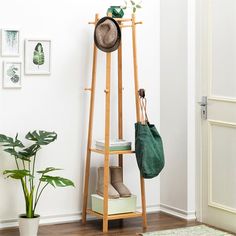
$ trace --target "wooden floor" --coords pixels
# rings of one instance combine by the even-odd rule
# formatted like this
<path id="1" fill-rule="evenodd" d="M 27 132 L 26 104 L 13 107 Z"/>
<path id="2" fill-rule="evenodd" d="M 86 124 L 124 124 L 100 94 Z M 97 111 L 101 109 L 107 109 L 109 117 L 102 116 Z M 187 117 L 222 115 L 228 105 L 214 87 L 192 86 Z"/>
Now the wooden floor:
<path id="1" fill-rule="evenodd" d="M 81 222 L 55 225 L 40 226 L 39 232 L 39 236 L 60 236 L 64 235 L 71 236 L 99 236 L 104 235 L 121 236 L 136 235 L 136 233 L 140 233 L 144 232 L 141 226 L 142 222 L 140 217 L 135 219 L 129 219 L 121 221 L 111 221 L 109 224 L 109 233 L 105 234 L 102 233 L 102 220 L 94 220 L 88 221 L 87 225 L 82 225 Z M 192 226 L 198 225 L 199 223 L 195 221 L 188 221 L 181 219 L 162 213 L 148 214 L 148 227 L 146 232 L 169 229 L 181 227 Z M 0 231 L 0 236 L 19 236 L 18 229 L 9 229 Z"/>

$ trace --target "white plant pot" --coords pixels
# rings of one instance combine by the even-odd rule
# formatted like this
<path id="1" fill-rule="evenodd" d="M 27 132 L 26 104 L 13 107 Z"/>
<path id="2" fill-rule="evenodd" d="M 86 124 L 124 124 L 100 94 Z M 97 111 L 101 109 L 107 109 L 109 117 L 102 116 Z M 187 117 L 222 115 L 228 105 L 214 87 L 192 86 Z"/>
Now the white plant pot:
<path id="1" fill-rule="evenodd" d="M 39 224 L 40 216 L 38 215 L 37 214 L 35 218 L 26 218 L 25 215 L 20 215 L 19 218 L 19 224 L 20 236 L 37 236 L 38 232 L 38 228 Z"/>

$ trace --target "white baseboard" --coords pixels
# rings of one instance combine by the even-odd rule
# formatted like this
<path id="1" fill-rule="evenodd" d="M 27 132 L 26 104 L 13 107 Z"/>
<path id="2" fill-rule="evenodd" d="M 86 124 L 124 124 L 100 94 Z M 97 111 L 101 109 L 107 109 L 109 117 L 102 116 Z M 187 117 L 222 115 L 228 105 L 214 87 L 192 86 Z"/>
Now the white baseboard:
<path id="1" fill-rule="evenodd" d="M 196 213 L 194 212 L 188 212 L 184 210 L 180 209 L 170 206 L 164 204 L 160 204 L 160 211 L 177 217 L 187 220 L 195 220 L 196 218 Z"/>
<path id="2" fill-rule="evenodd" d="M 18 219 L 11 219 L 7 220 L 0 220 L 0 229 L 8 228 L 15 227 L 18 225 L 17 220 Z"/>
<path id="3" fill-rule="evenodd" d="M 178 217 L 188 220 L 196 219 L 195 214 L 194 212 L 188 212 L 175 208 L 162 204 L 160 205 L 152 205 L 147 207 L 147 213 L 152 213 L 161 211 L 175 216 Z M 58 215 L 44 216 L 41 217 L 40 221 L 40 225 L 53 224 L 58 224 L 76 222 L 80 220 L 81 220 L 81 212 L 77 212 L 75 213 Z M 18 220 L 16 219 L 10 219 L 8 220 L 0 220 L 0 229 L 14 227 L 18 227 Z M 142 207 L 138 207 L 139 210 Z M 93 219 L 94 217 L 90 218 L 88 219 Z"/>
<path id="4" fill-rule="evenodd" d="M 40 225 L 55 224 L 69 223 L 79 221 L 81 218 L 81 212 L 79 212 L 77 213 L 65 214 L 59 215 L 41 216 L 40 219 Z M 18 227 L 18 219 L 10 219 L 8 220 L 0 220 L 0 229 L 6 228 L 17 227 Z"/>

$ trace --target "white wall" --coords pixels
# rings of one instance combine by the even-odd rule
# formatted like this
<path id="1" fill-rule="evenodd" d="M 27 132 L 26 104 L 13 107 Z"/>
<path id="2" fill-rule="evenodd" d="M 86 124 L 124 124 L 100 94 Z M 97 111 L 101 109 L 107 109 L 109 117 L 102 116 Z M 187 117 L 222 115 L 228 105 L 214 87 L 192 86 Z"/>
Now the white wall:
<path id="1" fill-rule="evenodd" d="M 176 1 L 170 0 L 163 0 L 161 3 L 161 133 L 165 144 L 166 166 L 161 177 L 161 201 L 163 204 L 185 210 L 187 210 L 187 148 L 187 0 L 180 0 Z"/>
<path id="2" fill-rule="evenodd" d="M 110 4 L 109 0 L 99 1 L 91 0 L 87 1 L 67 0 L 56 1 L 9 0 L 1 3 L 0 12 L 0 28 L 19 28 L 21 32 L 21 58 L 0 58 L 0 65 L 3 60 L 23 60 L 23 38 L 44 38 L 52 40 L 52 76 L 24 76 L 22 89 L 16 90 L 0 89 L 0 133 L 14 135 L 17 131 L 21 138 L 28 130 L 41 129 L 58 132 L 58 140 L 40 151 L 38 162 L 38 167 L 54 166 L 64 168 L 61 174 L 75 181 L 76 188 L 59 189 L 55 190 L 50 188 L 46 191 L 38 207 L 38 212 L 43 218 L 42 222 L 68 221 L 79 218 L 79 214 L 81 210 L 83 174 L 88 120 L 89 96 L 83 89 L 90 86 L 91 78 L 92 49 L 93 37 L 93 26 L 86 24 L 93 19 L 96 12 L 105 15 L 106 9 Z M 147 88 L 149 118 L 153 122 L 159 124 L 159 21 L 158 17 L 159 11 L 159 0 L 143 1 L 144 8 L 137 14 L 137 18 L 144 21 L 143 25 L 138 27 L 138 55 L 140 78 L 140 87 Z M 124 29 L 123 35 L 124 43 L 124 94 L 125 138 L 134 139 L 135 110 L 133 94 L 131 40 L 129 29 Z M 13 225 L 18 214 L 24 211 L 22 192 L 18 183 L 0 177 L 0 228 L 9 225 Z M 104 103 L 105 57 L 103 53 L 99 53 L 98 62 L 99 67 L 98 73 L 94 131 L 94 137 L 99 138 L 103 137 L 104 117 L 103 113 Z M 125 160 L 125 181 L 134 193 L 139 195 L 139 178 L 134 156 L 127 156 Z M 160 204 L 159 183 L 158 178 L 146 181 L 147 206 L 156 207 Z M 112 126 L 116 128 L 117 118 L 116 76 L 116 71 L 114 68 L 113 73 L 112 87 L 115 92 L 112 96 L 112 108 L 114 112 L 112 116 Z M 0 156 L 0 172 L 7 168 L 13 168 L 13 161 L 1 151 Z M 96 180 L 95 167 L 102 164 L 102 157 L 94 155 L 92 159 L 92 180 Z M 179 152 L 180 164 L 185 161 L 186 153 Z M 179 138 L 186 134 L 186 129 L 176 131 Z M 177 77 L 183 80 L 179 83 L 184 84 L 185 77 L 180 73 Z M 183 194 L 176 190 L 178 197 L 185 197 L 185 189 Z M 179 82 L 173 74 L 174 83 L 178 86 Z M 178 61 L 182 66 L 185 57 Z M 163 183 L 169 184 L 173 177 L 170 179 Z M 178 102 L 183 100 L 185 95 L 183 94 Z M 91 184 L 91 191 L 94 191 L 94 184 Z M 187 143 L 184 138 L 180 145 Z M 116 137 L 116 132 L 112 131 L 112 136 Z M 181 202 L 181 206 L 185 207 L 184 202 Z M 116 56 L 113 56 L 115 66 Z M 185 177 L 185 171 L 180 179 Z M 163 193 L 164 197 L 169 193 Z M 137 204 L 140 205 L 140 198 Z M 180 121 L 176 121 L 177 126 Z"/>
<path id="3" fill-rule="evenodd" d="M 161 96 L 161 133 L 164 141 L 165 149 L 166 165 L 161 177 L 161 208 L 166 211 L 188 219 L 195 218 L 195 127 L 195 122 L 194 118 L 195 110 L 195 98 L 194 94 L 195 88 L 195 63 L 195 37 L 194 39 L 195 27 L 194 15 L 195 7 L 195 0 L 162 0 L 160 9 L 161 15 L 161 61 L 161 68 L 160 72 L 161 78 L 160 86 Z"/>

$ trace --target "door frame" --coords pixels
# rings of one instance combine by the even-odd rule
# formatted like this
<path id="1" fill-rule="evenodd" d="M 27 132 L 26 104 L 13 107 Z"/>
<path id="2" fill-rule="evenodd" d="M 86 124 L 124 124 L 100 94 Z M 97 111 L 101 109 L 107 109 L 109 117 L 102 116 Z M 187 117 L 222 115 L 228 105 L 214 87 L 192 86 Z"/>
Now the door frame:
<path id="1" fill-rule="evenodd" d="M 195 36 L 196 40 L 195 45 L 195 53 L 196 58 L 195 65 L 195 108 L 196 106 L 195 115 L 195 126 L 196 130 L 195 137 L 195 143 L 196 147 L 195 152 L 196 157 L 195 161 L 196 179 L 196 217 L 198 221 L 202 222 L 203 220 L 203 166 L 203 157 L 202 134 L 202 128 L 203 122 L 208 122 L 201 119 L 201 110 L 199 104 L 197 103 L 201 101 L 202 96 L 209 96 L 209 90 L 208 86 L 204 87 L 205 85 L 202 80 L 204 79 L 205 73 L 209 73 L 209 68 L 203 67 L 209 59 L 208 57 L 210 54 L 208 46 L 209 46 L 209 40 L 211 40 L 209 26 L 209 19 L 210 15 L 209 6 L 212 0 L 195 0 L 195 12 L 196 16 L 195 29 L 196 34 Z M 207 25 L 202 23 L 207 19 Z"/>
<path id="2" fill-rule="evenodd" d="M 202 142 L 201 137 L 202 133 L 201 131 L 202 123 L 201 114 L 200 107 L 197 102 L 200 101 L 202 96 L 206 95 L 208 94 L 202 94 L 202 67 L 203 47 L 202 42 L 203 44 L 202 35 L 203 37 L 202 20 L 202 4 L 208 2 L 208 0 L 193 0 L 193 2 L 191 5 L 191 9 L 189 9 L 188 18 L 189 26 L 188 33 L 189 41 L 192 40 L 192 45 L 194 46 L 188 48 L 190 57 L 191 56 L 192 60 L 188 59 L 192 69 L 192 76 L 189 77 L 189 80 L 192 80 L 192 88 L 189 90 L 193 93 L 189 93 L 189 99 L 195 102 L 190 104 L 194 107 L 194 110 L 192 109 L 194 116 L 194 121 L 189 128 L 195 130 L 194 137 L 194 142 L 195 148 L 193 151 L 192 155 L 194 155 L 195 165 L 195 206 L 196 216 L 197 220 L 201 222 L 203 219 L 202 213 L 203 211 L 203 193 L 202 189 L 203 187 L 202 183 L 203 179 L 202 164 L 203 157 L 202 148 Z M 191 108 L 188 105 L 189 113 Z"/>
<path id="3" fill-rule="evenodd" d="M 196 85 L 198 80 L 197 71 L 197 23 L 197 2 L 200 0 L 187 0 L 188 8 L 188 14 L 187 18 L 188 26 L 187 34 L 188 40 L 188 79 L 187 86 L 188 90 L 187 121 L 187 175 L 187 192 L 188 200 L 187 204 L 188 212 L 196 212 L 197 219 L 199 219 L 197 214 L 198 210 L 199 193 L 198 182 L 199 177 L 197 165 L 197 159 L 198 153 L 196 152 L 198 149 L 198 145 L 197 141 L 199 136 L 197 136 L 197 112 L 198 110 L 196 105 L 197 97 L 197 89 Z"/>

